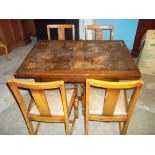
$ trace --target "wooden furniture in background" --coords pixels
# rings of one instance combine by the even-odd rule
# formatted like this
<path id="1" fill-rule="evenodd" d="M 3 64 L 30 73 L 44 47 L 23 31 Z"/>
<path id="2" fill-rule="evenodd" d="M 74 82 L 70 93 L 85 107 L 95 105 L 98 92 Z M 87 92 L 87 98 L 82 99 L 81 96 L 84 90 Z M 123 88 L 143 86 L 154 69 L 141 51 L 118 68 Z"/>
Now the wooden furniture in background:
<path id="1" fill-rule="evenodd" d="M 35 26 L 34 19 L 24 19 L 22 20 L 24 27 L 24 28 L 26 32 L 29 37 L 32 36 L 36 37 L 36 30 Z"/>
<path id="2" fill-rule="evenodd" d="M 48 40 L 51 40 L 52 37 L 51 36 L 50 30 L 53 29 L 57 29 L 58 31 L 58 40 L 65 40 L 65 29 L 72 29 L 72 40 L 75 40 L 75 26 L 72 24 L 60 24 L 58 25 L 47 25 L 47 30 Z"/>
<path id="3" fill-rule="evenodd" d="M 86 84 L 86 101 L 85 122 L 85 134 L 88 134 L 88 121 L 93 121 L 114 122 L 119 122 L 120 135 L 121 134 L 126 134 L 130 120 L 132 114 L 136 103 L 141 92 L 142 87 L 144 83 L 142 80 L 138 80 L 125 82 L 113 82 L 103 81 L 91 79 L 87 79 Z M 127 89 L 132 89 L 134 90 L 132 95 L 130 101 L 128 102 L 126 94 Z M 121 123 L 123 123 L 123 127 L 122 128 Z"/>
<path id="4" fill-rule="evenodd" d="M 72 133 L 76 118 L 78 117 L 78 107 L 77 90 L 75 89 L 66 89 L 65 91 L 64 83 L 63 81 L 49 82 L 42 83 L 28 82 L 24 82 L 16 80 L 9 80 L 8 83 L 15 97 L 23 115 L 29 132 L 29 134 L 37 134 L 40 123 L 41 122 L 48 122 L 46 123 L 53 122 L 61 123 L 60 122 L 65 124 L 65 128 L 66 134 L 72 134 Z M 29 105 L 27 109 L 27 107 L 21 93 L 20 94 L 20 89 L 24 89 L 28 90 L 32 97 Z M 71 113 L 73 106 L 74 108 L 74 120 L 69 121 L 69 117 Z M 32 124 L 32 120 L 38 122 L 36 126 L 36 127 L 35 131 Z M 71 129 L 70 130 L 69 124 L 71 121 L 72 125 Z"/>
<path id="5" fill-rule="evenodd" d="M 6 45 L 0 40 L 0 48 L 4 49 L 5 55 L 7 59 L 8 50 Z"/>
<path id="6" fill-rule="evenodd" d="M 138 23 L 138 25 L 137 29 L 134 43 L 133 48 L 131 53 L 133 57 L 137 57 L 139 56 L 141 41 L 143 36 L 147 30 L 155 29 L 155 19 L 140 19 Z"/>
<path id="7" fill-rule="evenodd" d="M 110 30 L 110 40 L 113 40 L 114 30 L 113 26 L 111 25 L 86 25 L 85 30 L 85 38 L 87 41 L 88 31 L 91 30 L 95 30 L 95 40 L 102 40 L 102 31 L 106 30 Z"/>
<path id="8" fill-rule="evenodd" d="M 7 46 L 8 50 L 8 52 L 9 52 L 17 47 L 22 46 L 28 44 L 30 40 L 29 39 L 25 31 L 22 20 L 18 19 L 1 19 L 0 22 L 0 40 Z M 3 51 L 2 55 L 4 53 Z"/>

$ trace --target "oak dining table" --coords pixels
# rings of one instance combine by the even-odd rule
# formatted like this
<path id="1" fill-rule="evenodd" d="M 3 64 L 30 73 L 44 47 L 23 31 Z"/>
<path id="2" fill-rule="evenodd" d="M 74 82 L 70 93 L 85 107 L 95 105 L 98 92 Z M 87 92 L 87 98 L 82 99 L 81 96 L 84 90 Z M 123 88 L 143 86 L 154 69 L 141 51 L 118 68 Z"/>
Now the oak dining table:
<path id="1" fill-rule="evenodd" d="M 38 42 L 33 48 L 25 59 L 15 73 L 15 78 L 24 78 L 33 79 L 37 82 L 41 82 L 54 81 L 62 80 L 66 82 L 79 83 L 84 83 L 80 86 L 84 87 L 82 88 L 81 95 L 77 97 L 82 101 L 82 110 L 84 115 L 85 103 L 85 87 L 84 85 L 87 78 L 90 78 L 102 80 L 116 81 L 123 80 L 135 80 L 140 78 L 141 74 L 130 54 L 130 53 L 124 42 L 125 41 L 120 40 L 106 41 L 92 40 L 94 41 L 87 40 L 71 41 L 67 40 L 63 41 L 48 41 L 44 40 Z"/>
<path id="2" fill-rule="evenodd" d="M 26 78 L 33 79 L 36 81 L 51 81 L 62 80 L 66 82 L 80 83 L 84 83 L 87 78 L 91 78 L 95 79 L 116 81 L 121 80 L 135 80 L 140 78 L 141 74 L 130 53 L 124 41 L 120 40 L 107 41 L 91 40 L 73 40 L 75 41 L 67 40 L 61 41 L 55 40 L 51 41 L 47 40 L 43 40 L 37 42 L 22 63 L 15 73 L 15 78 Z"/>

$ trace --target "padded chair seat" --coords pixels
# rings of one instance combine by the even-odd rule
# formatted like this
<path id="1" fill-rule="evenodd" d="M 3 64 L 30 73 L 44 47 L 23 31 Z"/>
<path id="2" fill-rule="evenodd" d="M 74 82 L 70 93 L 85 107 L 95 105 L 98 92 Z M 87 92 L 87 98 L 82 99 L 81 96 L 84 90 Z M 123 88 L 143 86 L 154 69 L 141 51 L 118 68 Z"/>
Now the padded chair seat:
<path id="1" fill-rule="evenodd" d="M 89 113 L 92 114 L 102 115 L 104 104 L 103 106 L 104 102 L 105 94 L 105 89 L 92 87 L 90 89 L 90 106 Z M 117 103 L 115 108 L 114 115 L 126 115 L 126 111 L 125 98 L 124 91 L 122 90 L 121 89 Z"/>
<path id="2" fill-rule="evenodd" d="M 63 116 L 64 114 L 62 104 L 62 102 L 59 89 L 55 89 L 51 90 L 45 90 L 45 94 L 47 99 L 47 101 L 49 104 L 49 108 L 52 115 L 53 116 Z M 69 107 L 69 104 L 73 95 L 74 89 L 66 89 L 66 93 L 67 103 Z M 40 114 L 34 102 L 33 101 L 29 114 L 33 114 L 38 115 Z"/>

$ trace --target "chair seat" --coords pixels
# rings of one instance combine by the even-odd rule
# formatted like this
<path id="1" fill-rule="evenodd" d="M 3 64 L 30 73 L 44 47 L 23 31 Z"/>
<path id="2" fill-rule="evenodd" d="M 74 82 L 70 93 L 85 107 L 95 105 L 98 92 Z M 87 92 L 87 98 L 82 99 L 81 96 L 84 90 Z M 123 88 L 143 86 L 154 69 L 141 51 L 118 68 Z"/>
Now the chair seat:
<path id="1" fill-rule="evenodd" d="M 63 116 L 64 114 L 62 104 L 62 102 L 59 89 L 55 89 L 51 90 L 45 90 L 45 94 L 47 99 L 47 101 L 49 104 L 49 109 L 53 117 L 54 116 Z M 69 107 L 69 104 L 73 95 L 74 89 L 72 88 L 68 89 L 66 89 L 66 93 L 67 103 Z M 29 114 L 33 114 L 38 115 L 40 114 L 37 108 L 35 103 L 33 101 L 32 104 Z"/>
<path id="2" fill-rule="evenodd" d="M 103 106 L 104 102 L 105 94 L 105 89 L 92 87 L 90 89 L 90 106 L 89 113 L 91 114 L 102 115 L 104 104 Z M 115 108 L 114 115 L 126 115 L 126 110 L 124 90 L 121 90 L 119 95 L 117 103 Z"/>

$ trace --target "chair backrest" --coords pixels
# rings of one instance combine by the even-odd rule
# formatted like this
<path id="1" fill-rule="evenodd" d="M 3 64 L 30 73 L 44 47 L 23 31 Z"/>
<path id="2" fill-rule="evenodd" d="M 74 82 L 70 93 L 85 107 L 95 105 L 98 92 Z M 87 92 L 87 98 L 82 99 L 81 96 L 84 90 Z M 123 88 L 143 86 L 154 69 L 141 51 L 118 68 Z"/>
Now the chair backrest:
<path id="1" fill-rule="evenodd" d="M 88 31 L 91 30 L 95 30 L 95 40 L 102 40 L 102 31 L 105 30 L 110 30 L 110 40 L 113 40 L 114 31 L 114 27 L 111 25 L 86 25 L 85 30 L 85 40 L 89 39 L 87 38 L 88 34 Z"/>
<path id="2" fill-rule="evenodd" d="M 72 40 L 75 40 L 75 25 L 73 24 L 61 24 L 57 25 L 47 25 L 47 30 L 48 40 L 52 40 L 51 39 L 50 29 L 58 29 L 58 40 L 65 40 L 65 29 L 72 29 Z"/>
<path id="3" fill-rule="evenodd" d="M 90 88 L 91 86 L 100 88 L 104 88 L 105 90 L 105 96 L 103 99 L 103 110 L 102 115 L 105 116 L 113 116 L 114 114 L 115 109 L 119 95 L 121 90 L 124 90 L 133 89 L 133 93 L 131 96 L 129 103 L 128 104 L 127 97 L 126 98 L 125 96 L 126 108 L 126 112 L 129 116 L 133 112 L 134 108 L 140 94 L 142 87 L 144 83 L 142 80 L 138 80 L 126 82 L 112 82 L 97 80 L 91 79 L 87 79 L 86 84 L 86 111 L 87 115 L 89 112 Z M 126 96 L 126 91 L 123 92 L 125 93 L 124 95 Z"/>
<path id="4" fill-rule="evenodd" d="M 28 113 L 28 109 L 26 105 L 22 94 L 20 90 L 23 89 L 28 90 L 38 110 L 40 114 L 40 116 L 45 116 L 49 117 L 53 115 L 52 114 L 49 109 L 50 109 L 47 100 L 45 93 L 45 90 L 54 89 L 60 89 L 60 94 L 62 102 L 62 106 L 64 113 L 65 118 L 68 118 L 68 110 L 67 105 L 66 94 L 64 85 L 64 81 L 46 82 L 25 82 L 17 80 L 8 80 L 8 83 L 14 95 L 21 110 L 24 116 L 26 116 Z"/>

